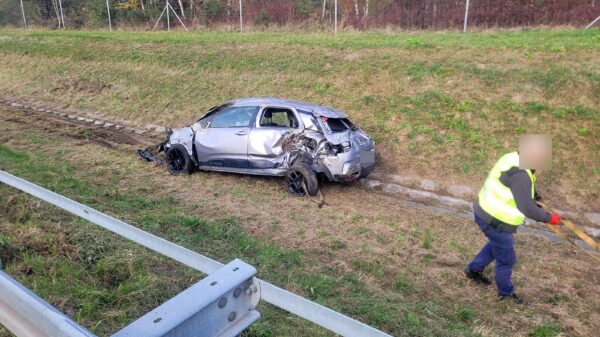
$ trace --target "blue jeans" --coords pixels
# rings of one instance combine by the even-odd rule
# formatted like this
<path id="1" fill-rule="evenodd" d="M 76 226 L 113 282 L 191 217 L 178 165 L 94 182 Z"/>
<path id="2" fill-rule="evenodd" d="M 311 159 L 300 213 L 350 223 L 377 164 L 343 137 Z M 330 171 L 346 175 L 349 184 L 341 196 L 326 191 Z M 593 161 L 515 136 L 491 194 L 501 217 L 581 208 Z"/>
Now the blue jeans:
<path id="1" fill-rule="evenodd" d="M 514 238 L 513 233 L 501 231 L 497 230 L 483 222 L 479 217 L 475 216 L 475 221 L 489 240 L 473 260 L 468 266 L 469 270 L 473 272 L 482 272 L 492 261 L 496 260 L 495 277 L 497 288 L 500 296 L 507 296 L 514 294 L 514 289 L 511 281 L 512 267 L 516 264 L 516 259 L 514 247 Z"/>

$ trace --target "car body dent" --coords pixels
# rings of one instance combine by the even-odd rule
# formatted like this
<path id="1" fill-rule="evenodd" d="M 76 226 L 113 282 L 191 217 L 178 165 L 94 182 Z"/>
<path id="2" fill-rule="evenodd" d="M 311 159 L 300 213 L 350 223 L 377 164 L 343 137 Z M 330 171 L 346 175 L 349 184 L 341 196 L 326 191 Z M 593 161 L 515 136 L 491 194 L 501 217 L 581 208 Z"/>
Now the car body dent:
<path id="1" fill-rule="evenodd" d="M 285 163 L 285 151 L 282 146 L 282 142 L 291 134 L 301 132 L 304 128 L 304 122 L 301 118 L 298 112 L 294 107 L 282 105 L 271 104 L 269 105 L 262 105 L 255 119 L 253 128 L 249 132 L 248 148 L 247 153 L 250 167 L 257 169 L 270 169 L 282 167 Z M 261 126 L 260 121 L 267 108 L 272 109 L 279 109 L 288 110 L 292 112 L 298 124 L 296 127 Z"/>
<path id="2" fill-rule="evenodd" d="M 348 119 L 346 114 L 331 108 L 302 102 L 273 98 L 245 98 L 234 100 L 212 109 L 195 123 L 190 126 L 172 131 L 164 145 L 167 149 L 173 144 L 183 144 L 196 164 L 200 169 L 248 174 L 282 176 L 295 161 L 299 160 L 309 164 L 316 173 L 323 173 L 330 181 L 351 181 L 369 175 L 375 164 L 375 144 L 361 129 L 354 127 L 338 132 L 332 132 L 321 123 L 328 118 Z M 249 127 L 210 128 L 210 119 L 224 107 L 260 107 Z M 286 109 L 292 111 L 298 123 L 297 127 L 260 126 L 261 117 L 266 108 Z M 348 146 L 342 149 L 342 143 Z"/>
<path id="3" fill-rule="evenodd" d="M 194 131 L 192 127 L 184 127 L 182 128 L 176 129 L 172 131 L 169 136 L 169 145 L 180 144 L 184 146 L 188 150 L 188 154 L 193 158 L 193 147 Z"/>

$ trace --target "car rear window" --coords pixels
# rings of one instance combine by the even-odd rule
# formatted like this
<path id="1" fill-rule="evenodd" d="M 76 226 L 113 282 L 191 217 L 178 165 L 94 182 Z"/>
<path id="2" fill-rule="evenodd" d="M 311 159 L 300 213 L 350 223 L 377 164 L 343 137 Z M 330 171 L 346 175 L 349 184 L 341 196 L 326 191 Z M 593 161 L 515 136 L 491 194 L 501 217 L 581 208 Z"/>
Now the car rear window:
<path id="1" fill-rule="evenodd" d="M 328 130 L 328 131 L 333 132 L 343 132 L 353 128 L 354 127 L 352 123 L 346 118 L 335 118 L 321 117 L 321 119 Z"/>

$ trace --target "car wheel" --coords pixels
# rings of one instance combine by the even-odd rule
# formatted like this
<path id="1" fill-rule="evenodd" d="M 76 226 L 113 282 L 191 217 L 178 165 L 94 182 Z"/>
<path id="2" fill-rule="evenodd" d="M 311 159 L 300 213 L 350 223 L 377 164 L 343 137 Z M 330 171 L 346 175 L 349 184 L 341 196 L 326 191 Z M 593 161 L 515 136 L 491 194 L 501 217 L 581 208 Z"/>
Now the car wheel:
<path id="1" fill-rule="evenodd" d="M 359 178 L 360 179 L 366 178 L 367 177 L 371 174 L 372 170 L 372 169 L 370 170 L 362 170 L 360 175 Z"/>
<path id="2" fill-rule="evenodd" d="M 192 172 L 193 167 L 193 163 L 186 149 L 183 145 L 179 144 L 175 144 L 168 149 L 166 153 L 167 164 L 169 173 L 176 176 L 180 175 L 184 173 L 188 174 Z"/>
<path id="3" fill-rule="evenodd" d="M 286 190 L 292 195 L 299 197 L 307 194 L 310 196 L 315 196 L 318 192 L 318 181 L 315 172 L 306 163 L 299 162 L 292 165 L 292 167 L 286 172 L 285 179 Z"/>

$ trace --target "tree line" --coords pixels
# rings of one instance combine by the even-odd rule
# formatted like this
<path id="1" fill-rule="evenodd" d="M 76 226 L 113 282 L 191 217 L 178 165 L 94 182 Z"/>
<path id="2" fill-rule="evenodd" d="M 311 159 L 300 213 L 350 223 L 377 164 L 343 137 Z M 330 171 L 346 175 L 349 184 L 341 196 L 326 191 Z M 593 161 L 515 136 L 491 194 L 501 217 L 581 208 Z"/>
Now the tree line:
<path id="1" fill-rule="evenodd" d="M 466 0 L 338 0 L 338 21 L 341 27 L 350 27 L 361 29 L 390 27 L 404 29 L 444 29 L 461 27 L 463 21 Z M 584 25 L 600 15 L 600 0 L 470 0 L 469 25 L 480 27 L 505 27 L 547 25 Z M 303 28 L 330 25 L 333 21 L 335 0 L 241 0 L 244 20 L 244 25 L 260 27 L 290 25 Z M 67 28 L 95 28 L 106 27 L 108 16 L 106 0 L 22 0 L 26 18 L 29 24 L 34 26 L 59 27 L 63 16 Z M 239 0 L 168 0 L 175 11 L 188 26 L 239 25 Z M 151 27 L 165 6 L 165 0 L 107 0 L 114 25 L 122 28 Z M 0 25 L 22 26 L 21 0 L 0 0 Z"/>

